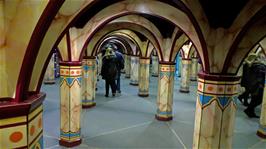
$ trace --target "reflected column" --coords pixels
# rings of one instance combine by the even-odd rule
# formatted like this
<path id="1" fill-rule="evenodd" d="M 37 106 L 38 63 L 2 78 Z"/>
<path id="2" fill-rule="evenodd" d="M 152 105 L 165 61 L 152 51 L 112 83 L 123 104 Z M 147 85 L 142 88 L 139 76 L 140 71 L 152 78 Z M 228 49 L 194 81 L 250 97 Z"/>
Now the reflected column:
<path id="1" fill-rule="evenodd" d="M 81 91 L 82 69 L 82 63 L 80 62 L 61 62 L 60 65 L 60 120 L 60 137 L 59 144 L 63 146 L 70 147 L 76 146 L 80 144 L 81 144 L 80 118 L 81 114 L 81 95 L 82 89 Z"/>
<path id="2" fill-rule="evenodd" d="M 198 93 L 196 105 L 195 119 L 194 132 L 193 147 L 194 149 L 213 148 L 232 148 L 232 143 L 236 109 L 237 92 L 237 87 L 239 84 L 239 77 L 233 76 L 211 75 L 199 73 L 198 86 Z"/>
<path id="3" fill-rule="evenodd" d="M 173 98 L 174 79 L 175 67 L 175 63 L 165 62 L 160 64 L 159 65 L 159 71 L 160 71 L 159 75 L 158 90 L 157 101 L 157 105 L 158 109 L 157 110 L 156 119 L 162 121 L 168 121 L 172 120 L 173 116 L 172 114 Z"/>
<path id="4" fill-rule="evenodd" d="M 148 97 L 149 95 L 149 75 L 150 77 L 149 70 L 150 62 L 150 58 L 146 58 L 142 57 L 139 62 L 140 62 L 140 68 L 139 72 L 140 70 L 139 83 L 139 91 L 138 95 L 142 97 Z"/>
<path id="5" fill-rule="evenodd" d="M 191 60 L 192 59 L 182 59 L 182 70 L 181 77 L 180 90 L 178 91 L 185 93 L 189 93 L 190 76 Z"/>
<path id="6" fill-rule="evenodd" d="M 137 56 L 133 56 L 132 54 L 131 59 L 131 68 L 130 81 L 130 85 L 132 85 L 137 86 L 139 82 L 139 57 Z"/>
<path id="7" fill-rule="evenodd" d="M 95 57 L 89 57 L 85 56 L 82 62 L 83 69 L 83 73 L 82 90 L 82 108 L 90 108 L 95 106 L 96 105 L 95 100 L 95 93 L 97 78 L 97 74 L 96 69 L 97 69 L 96 65 L 96 61 Z"/>

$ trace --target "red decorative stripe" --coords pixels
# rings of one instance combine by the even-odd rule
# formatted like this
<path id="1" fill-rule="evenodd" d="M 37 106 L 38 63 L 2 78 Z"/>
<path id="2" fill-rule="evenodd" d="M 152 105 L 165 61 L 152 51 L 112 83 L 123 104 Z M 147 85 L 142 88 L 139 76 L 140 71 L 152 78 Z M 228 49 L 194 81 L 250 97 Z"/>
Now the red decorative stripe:
<path id="1" fill-rule="evenodd" d="M 82 66 L 82 62 L 78 61 L 71 61 L 73 62 L 66 61 L 62 61 L 58 64 L 61 66 Z"/>
<path id="2" fill-rule="evenodd" d="M 160 61 L 159 64 L 171 65 L 175 65 L 177 63 L 173 62 Z"/>
<path id="3" fill-rule="evenodd" d="M 206 80 L 213 81 L 236 81 L 240 80 L 240 76 L 235 76 L 231 75 L 225 76 L 227 75 L 217 75 L 207 74 L 203 72 L 199 72 L 198 74 L 199 78 Z"/>

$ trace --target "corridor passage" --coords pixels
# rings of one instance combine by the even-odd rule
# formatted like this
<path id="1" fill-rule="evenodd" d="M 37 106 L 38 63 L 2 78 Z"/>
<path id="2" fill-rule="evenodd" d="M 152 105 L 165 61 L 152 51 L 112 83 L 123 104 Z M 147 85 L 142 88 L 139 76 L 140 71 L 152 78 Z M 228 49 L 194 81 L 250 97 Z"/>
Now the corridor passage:
<path id="1" fill-rule="evenodd" d="M 161 122 L 155 119 L 157 91 L 157 77 L 150 77 L 150 95 L 146 98 L 142 98 L 138 96 L 138 87 L 129 85 L 129 79 L 124 79 L 124 74 L 121 77 L 121 84 L 122 92 L 120 96 L 106 98 L 104 95 L 105 93 L 104 81 L 100 79 L 97 85 L 98 89 L 96 93 L 96 107 L 89 109 L 83 109 L 82 114 L 81 126 L 82 140 L 82 144 L 76 148 L 80 149 L 93 148 L 99 149 L 106 148 L 123 149 L 127 148 L 150 149 L 159 148 L 192 149 L 193 137 L 196 100 L 196 92 L 197 82 L 191 82 L 190 91 L 188 94 L 179 92 L 179 86 L 180 78 L 175 78 L 174 97 L 174 102 L 173 109 L 174 117 L 172 121 L 166 122 Z M 59 88 L 57 79 L 56 85 L 42 85 L 42 92 L 48 93 L 44 103 L 44 147 L 50 149 L 64 148 L 58 145 L 58 143 L 60 124 Z M 233 142 L 232 148 L 239 149 L 249 148 L 256 149 L 266 149 L 266 141 L 261 140 L 256 134 L 256 132 L 258 127 L 259 119 L 249 119 L 243 112 L 244 108 L 237 100 L 238 108 L 236 118 Z M 258 108 L 257 114 L 261 113 Z"/>

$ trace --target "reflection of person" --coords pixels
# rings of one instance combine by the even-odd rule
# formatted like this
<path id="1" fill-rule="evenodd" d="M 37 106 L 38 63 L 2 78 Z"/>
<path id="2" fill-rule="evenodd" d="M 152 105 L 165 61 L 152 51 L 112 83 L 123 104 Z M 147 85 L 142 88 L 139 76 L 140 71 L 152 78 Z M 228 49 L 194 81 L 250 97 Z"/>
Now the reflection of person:
<path id="1" fill-rule="evenodd" d="M 115 53 L 112 48 L 109 47 L 105 50 L 104 55 L 102 61 L 102 65 L 101 74 L 106 83 L 105 82 L 106 92 L 105 96 L 108 97 L 109 93 L 109 86 L 111 86 L 112 94 L 114 96 L 115 96 L 116 90 L 116 86 L 115 81 L 117 77 L 118 73 L 117 66 L 117 59 Z"/>
<path id="2" fill-rule="evenodd" d="M 118 73 L 116 81 L 117 91 L 119 93 L 121 93 L 120 84 L 120 82 L 121 70 L 124 69 L 124 60 L 123 56 L 120 52 L 116 50 L 115 52 L 117 60 L 118 60 L 118 64 L 117 62 L 118 66 L 117 64 Z"/>

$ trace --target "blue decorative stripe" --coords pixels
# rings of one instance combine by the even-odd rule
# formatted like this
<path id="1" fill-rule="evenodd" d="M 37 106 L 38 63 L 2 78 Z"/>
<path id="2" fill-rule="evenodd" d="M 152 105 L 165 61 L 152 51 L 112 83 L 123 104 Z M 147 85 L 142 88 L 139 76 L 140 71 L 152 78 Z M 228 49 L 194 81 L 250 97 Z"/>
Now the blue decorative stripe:
<path id="1" fill-rule="evenodd" d="M 64 81 L 65 80 L 68 86 L 71 87 L 76 79 L 76 81 L 77 81 L 80 86 L 81 86 L 82 81 L 82 77 L 60 77 L 60 87 Z"/>
<path id="2" fill-rule="evenodd" d="M 158 116 L 159 115 L 163 115 L 167 116 L 172 115 L 172 111 L 160 111 L 158 108 L 157 111 Z"/>
<path id="3" fill-rule="evenodd" d="M 230 100 L 230 97 L 218 97 L 218 100 L 221 106 L 224 108 L 227 106 Z"/>
<path id="4" fill-rule="evenodd" d="M 83 68 L 83 70 L 87 71 L 91 70 L 95 70 L 95 66 L 94 65 L 90 66 L 88 65 L 84 65 Z"/>
<path id="5" fill-rule="evenodd" d="M 81 136 L 80 130 L 77 132 L 63 132 L 61 129 L 60 133 L 60 137 L 68 138 L 72 139 L 70 138 L 77 138 Z"/>
<path id="6" fill-rule="evenodd" d="M 67 82 L 67 83 L 70 87 L 72 83 L 74 79 L 74 78 L 67 77 L 69 78 L 65 78 Z"/>
<path id="7" fill-rule="evenodd" d="M 220 97 L 212 96 L 208 95 L 198 94 L 199 98 L 199 101 L 202 107 L 204 107 L 211 103 L 211 102 L 215 100 L 216 101 L 217 101 L 221 109 L 225 109 L 229 104 L 231 101 L 235 102 L 234 99 L 236 97 L 226 97 L 224 96 Z"/>
<path id="8" fill-rule="evenodd" d="M 174 77 L 174 72 L 160 72 L 160 78 L 162 78 L 166 76 L 166 77 L 171 78 L 169 77 Z"/>
<path id="9" fill-rule="evenodd" d="M 210 103 L 210 102 L 213 98 L 213 96 L 206 96 L 205 94 L 205 96 L 201 94 L 199 94 L 199 99 L 200 103 L 202 106 L 203 107 L 209 103 Z"/>

